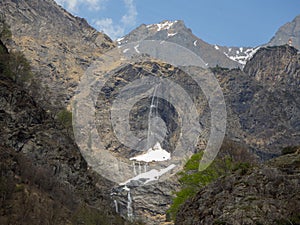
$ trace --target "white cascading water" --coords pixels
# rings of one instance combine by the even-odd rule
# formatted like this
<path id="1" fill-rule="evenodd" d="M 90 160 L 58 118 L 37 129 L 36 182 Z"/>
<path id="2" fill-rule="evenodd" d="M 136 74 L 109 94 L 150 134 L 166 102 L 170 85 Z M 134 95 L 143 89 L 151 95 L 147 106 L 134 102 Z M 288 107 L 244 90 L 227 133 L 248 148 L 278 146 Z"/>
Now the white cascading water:
<path id="1" fill-rule="evenodd" d="M 114 200 L 115 208 L 116 213 L 119 213 L 118 204 L 117 200 Z"/>
<path id="2" fill-rule="evenodd" d="M 156 142 L 157 141 L 153 139 L 155 139 L 152 130 L 151 121 L 153 120 L 150 120 L 158 115 L 158 98 L 156 96 L 158 86 L 159 85 L 155 86 L 152 97 L 151 102 L 148 118 L 148 124 L 147 141 L 147 149 L 151 148 Z"/>
<path id="3" fill-rule="evenodd" d="M 130 221 L 133 217 L 133 212 L 132 203 L 132 199 L 130 189 L 129 189 L 127 197 L 128 198 L 127 201 L 127 216 Z"/>
<path id="4" fill-rule="evenodd" d="M 147 143 L 147 149 L 148 149 L 153 146 L 153 145 L 156 141 L 155 139 L 155 135 L 153 135 L 151 123 L 151 118 L 152 118 L 158 115 L 158 99 L 156 98 L 156 94 L 158 86 L 159 85 L 157 85 L 154 90 L 151 102 L 149 114 L 148 119 L 148 124 Z M 134 219 L 133 218 L 133 212 L 132 201 L 131 190 L 126 185 L 125 188 L 128 191 L 127 196 L 127 218 L 130 220 Z M 137 171 L 135 162 L 134 161 L 132 165 L 134 174 L 137 175 L 142 173 L 142 166 L 144 166 L 144 173 L 148 172 L 147 171 L 148 163 L 146 163 L 143 165 L 141 165 L 141 162 L 138 162 L 138 171 Z M 118 203 L 115 199 L 114 203 L 115 201 L 116 212 L 118 212 Z"/>
<path id="5" fill-rule="evenodd" d="M 135 162 L 133 160 L 133 167 L 134 175 L 137 175 L 136 166 L 135 167 Z"/>
<path id="6" fill-rule="evenodd" d="M 143 173 L 142 172 L 142 169 L 140 161 L 138 164 L 139 165 L 138 170 L 139 168 L 139 174 Z"/>

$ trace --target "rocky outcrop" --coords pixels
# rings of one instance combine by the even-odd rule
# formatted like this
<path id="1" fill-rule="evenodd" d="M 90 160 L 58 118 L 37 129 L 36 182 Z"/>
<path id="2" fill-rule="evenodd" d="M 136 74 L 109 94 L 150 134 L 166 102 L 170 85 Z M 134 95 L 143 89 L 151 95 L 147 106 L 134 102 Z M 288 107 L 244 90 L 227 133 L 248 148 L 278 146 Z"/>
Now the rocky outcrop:
<path id="1" fill-rule="evenodd" d="M 294 145 L 299 144 L 299 133 L 300 129 L 299 124 L 300 119 L 299 98 L 299 56 L 294 48 L 287 46 L 280 46 L 276 47 L 261 48 L 245 66 L 244 71 L 236 70 L 229 70 L 218 68 L 213 70 L 218 78 L 223 90 L 225 97 L 228 115 L 228 120 L 227 133 L 230 138 L 245 141 L 248 145 L 257 150 L 259 149 L 269 153 L 278 154 L 283 146 Z"/>
<path id="2" fill-rule="evenodd" d="M 251 169 L 242 175 L 240 170 L 234 174 L 220 179 L 204 188 L 194 197 L 185 203 L 179 211 L 177 216 L 176 225 L 217 224 L 264 224 L 268 225 L 275 224 L 300 224 L 300 218 L 299 210 L 300 204 L 299 200 L 300 196 L 299 192 L 300 184 L 300 152 L 294 154 L 282 156 L 271 161 L 263 166 Z"/>
<path id="3" fill-rule="evenodd" d="M 68 102 L 73 95 L 79 80 L 91 62 L 101 55 L 104 52 L 114 46 L 110 38 L 105 34 L 98 32 L 87 23 L 85 19 L 75 17 L 70 14 L 52 0 L 20 0 L 16 1 L 8 0 L 0 1 L 0 12 L 5 21 L 10 26 L 13 41 L 8 48 L 12 51 L 16 49 L 23 52 L 30 62 L 34 71 L 44 87 L 48 89 L 51 94 L 51 102 L 56 104 L 59 103 L 64 104 Z"/>
<path id="4" fill-rule="evenodd" d="M 281 45 L 283 46 L 261 48 L 254 56 L 246 65 L 244 69 L 244 72 L 253 77 L 258 81 L 265 85 L 268 85 L 276 87 L 284 85 L 290 88 L 294 88 L 300 85 L 300 56 L 297 49 L 294 48 L 287 45 Z"/>
<path id="5" fill-rule="evenodd" d="M 299 15 L 292 20 L 292 21 L 287 23 L 280 27 L 278 31 L 275 34 L 275 35 L 270 41 L 267 45 L 272 46 L 277 46 L 281 45 L 290 44 L 296 48 L 299 49 L 300 47 L 300 15 Z"/>

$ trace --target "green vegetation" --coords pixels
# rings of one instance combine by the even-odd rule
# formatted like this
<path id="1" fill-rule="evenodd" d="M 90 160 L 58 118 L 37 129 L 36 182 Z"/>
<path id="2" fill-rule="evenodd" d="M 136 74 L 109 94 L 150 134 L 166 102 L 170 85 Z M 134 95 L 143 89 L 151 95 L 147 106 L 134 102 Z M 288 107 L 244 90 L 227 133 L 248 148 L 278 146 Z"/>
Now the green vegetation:
<path id="1" fill-rule="evenodd" d="M 57 118 L 59 122 L 63 125 L 64 125 L 65 128 L 69 128 L 72 127 L 72 112 L 71 112 L 66 109 L 62 109 L 64 110 L 59 111 L 57 115 Z"/>
<path id="2" fill-rule="evenodd" d="M 282 155 L 291 154 L 295 153 L 297 150 L 300 150 L 300 147 L 298 146 L 289 146 L 282 149 Z"/>
<path id="3" fill-rule="evenodd" d="M 26 58 L 23 53 L 17 51 L 8 53 L 6 48 L 4 44 L 3 43 L 9 39 L 11 38 L 11 33 L 7 24 L 0 19 L 0 73 L 1 73 L 5 76 L 10 78 L 15 82 L 19 84 L 23 84 L 27 81 L 32 77 L 31 68 L 30 64 Z"/>
<path id="4" fill-rule="evenodd" d="M 4 75 L 5 76 L 11 78 L 14 82 L 19 84 L 23 84 L 28 81 L 29 81 L 32 76 L 30 63 L 28 62 L 23 53 L 19 52 L 12 52 L 9 54 L 1 54 L 0 57 L 0 70 Z"/>
<path id="5" fill-rule="evenodd" d="M 6 42 L 7 40 L 11 40 L 12 36 L 12 34 L 10 30 L 10 28 L 5 21 L 4 18 L 0 18 L 0 39 L 2 42 Z"/>
<path id="6" fill-rule="evenodd" d="M 188 160 L 184 167 L 183 171 L 178 173 L 180 183 L 182 187 L 181 190 L 175 193 L 175 198 L 173 199 L 173 203 L 168 211 L 170 217 L 175 220 L 177 212 L 182 204 L 190 198 L 196 195 L 199 190 L 217 179 L 222 176 L 227 175 L 233 172 L 236 172 L 242 175 L 246 174 L 252 165 L 255 160 L 244 146 L 235 143 L 231 141 L 225 140 L 223 144 L 219 154 L 209 167 L 203 171 L 199 172 L 199 163 L 203 155 L 203 152 L 196 153 Z"/>

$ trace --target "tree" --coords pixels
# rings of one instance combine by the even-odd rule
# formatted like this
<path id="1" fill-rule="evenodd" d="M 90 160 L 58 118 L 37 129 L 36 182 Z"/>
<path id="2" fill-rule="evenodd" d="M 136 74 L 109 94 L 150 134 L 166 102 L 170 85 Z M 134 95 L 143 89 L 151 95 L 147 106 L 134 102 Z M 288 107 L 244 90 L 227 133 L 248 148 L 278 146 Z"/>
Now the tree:
<path id="1" fill-rule="evenodd" d="M 6 64 L 6 68 L 4 71 L 4 75 L 5 75 L 13 79 L 13 81 L 19 84 L 22 84 L 27 81 L 32 77 L 31 68 L 30 64 L 25 57 L 23 53 L 19 52 L 11 52 L 8 56 Z"/>
<path id="2" fill-rule="evenodd" d="M 4 18 L 0 16 L 0 40 L 4 43 L 5 43 L 10 40 L 11 40 L 12 36 L 12 34 L 10 30 L 10 28 L 7 23 L 6 23 Z"/>

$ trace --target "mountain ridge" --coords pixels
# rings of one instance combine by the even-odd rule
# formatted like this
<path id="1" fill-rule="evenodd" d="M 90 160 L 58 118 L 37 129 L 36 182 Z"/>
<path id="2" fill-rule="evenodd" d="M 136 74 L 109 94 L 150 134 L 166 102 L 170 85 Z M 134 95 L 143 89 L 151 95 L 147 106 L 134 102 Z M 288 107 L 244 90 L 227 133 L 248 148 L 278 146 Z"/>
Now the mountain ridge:
<path id="1" fill-rule="evenodd" d="M 196 54 L 203 59 L 207 67 L 214 67 L 217 65 L 223 67 L 230 68 L 243 67 L 247 59 L 250 58 L 251 54 L 254 50 L 253 48 L 245 47 L 241 48 L 235 47 L 228 48 L 228 47 L 213 45 L 207 43 L 200 38 L 193 34 L 191 29 L 186 27 L 184 21 L 180 20 L 171 21 L 165 20 L 160 23 L 147 25 L 143 24 L 139 26 L 128 34 L 123 37 L 116 40 L 119 45 L 125 44 L 131 42 L 135 42 L 143 40 L 156 40 L 167 41 L 175 43 L 180 45 L 190 50 Z"/>

